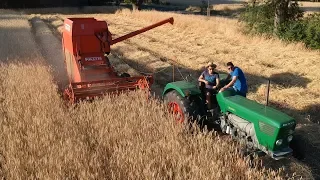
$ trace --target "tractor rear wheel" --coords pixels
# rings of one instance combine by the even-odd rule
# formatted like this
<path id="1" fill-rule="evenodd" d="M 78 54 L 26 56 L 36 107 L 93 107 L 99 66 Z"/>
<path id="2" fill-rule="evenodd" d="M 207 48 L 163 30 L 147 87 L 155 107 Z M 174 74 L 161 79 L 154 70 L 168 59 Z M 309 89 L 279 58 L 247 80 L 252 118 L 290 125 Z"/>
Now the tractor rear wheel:
<path id="1" fill-rule="evenodd" d="M 169 92 L 164 95 L 164 101 L 167 106 L 168 104 L 168 106 L 170 113 L 174 114 L 176 121 L 180 123 L 192 121 L 196 119 L 198 115 L 198 106 L 197 102 L 196 97 L 191 97 L 189 98 L 183 97 L 176 91 L 174 90 Z"/>

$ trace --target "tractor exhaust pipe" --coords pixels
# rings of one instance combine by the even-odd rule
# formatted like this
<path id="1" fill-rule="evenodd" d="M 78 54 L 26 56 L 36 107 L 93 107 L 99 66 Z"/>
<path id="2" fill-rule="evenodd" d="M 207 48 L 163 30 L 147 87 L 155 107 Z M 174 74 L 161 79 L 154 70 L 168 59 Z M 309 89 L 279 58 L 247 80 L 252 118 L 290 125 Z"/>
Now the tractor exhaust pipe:
<path id="1" fill-rule="evenodd" d="M 270 79 L 268 79 L 266 93 L 266 106 L 270 105 L 269 104 L 269 100 L 270 86 Z"/>

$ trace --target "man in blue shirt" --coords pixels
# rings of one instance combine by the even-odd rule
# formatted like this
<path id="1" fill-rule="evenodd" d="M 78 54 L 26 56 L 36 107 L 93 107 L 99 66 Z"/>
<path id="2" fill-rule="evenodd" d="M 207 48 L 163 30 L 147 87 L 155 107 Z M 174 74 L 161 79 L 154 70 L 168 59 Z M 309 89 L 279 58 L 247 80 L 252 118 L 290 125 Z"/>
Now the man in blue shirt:
<path id="1" fill-rule="evenodd" d="M 244 74 L 242 70 L 238 67 L 234 66 L 232 62 L 228 62 L 227 65 L 229 74 L 228 75 L 227 79 L 229 79 L 231 76 L 232 78 L 231 82 L 226 85 L 222 88 L 221 88 L 220 92 L 221 92 L 227 89 L 232 87 L 236 92 L 238 94 L 242 96 L 246 97 L 246 94 L 248 90 L 247 85 L 246 79 Z"/>

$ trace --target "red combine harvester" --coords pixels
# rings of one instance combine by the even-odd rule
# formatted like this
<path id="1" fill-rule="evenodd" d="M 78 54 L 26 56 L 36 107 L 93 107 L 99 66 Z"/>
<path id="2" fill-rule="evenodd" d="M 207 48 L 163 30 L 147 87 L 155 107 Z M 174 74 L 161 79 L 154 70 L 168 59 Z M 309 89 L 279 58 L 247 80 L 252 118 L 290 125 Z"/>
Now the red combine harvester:
<path id="1" fill-rule="evenodd" d="M 111 65 L 107 56 L 110 52 L 110 46 L 117 43 L 167 23 L 173 24 L 174 19 L 170 18 L 120 37 L 112 40 L 112 36 L 105 21 L 99 21 L 93 18 L 70 18 L 65 20 L 64 24 L 63 39 L 63 47 L 65 58 L 65 63 L 69 79 L 69 86 L 64 91 L 64 98 L 72 103 L 77 102 L 80 100 L 90 99 L 104 95 L 107 93 L 118 93 L 123 91 L 141 89 L 149 90 L 149 89 L 153 82 L 153 79 L 151 75 L 147 75 L 132 77 L 128 76 L 128 74 L 118 75 L 113 66 Z"/>

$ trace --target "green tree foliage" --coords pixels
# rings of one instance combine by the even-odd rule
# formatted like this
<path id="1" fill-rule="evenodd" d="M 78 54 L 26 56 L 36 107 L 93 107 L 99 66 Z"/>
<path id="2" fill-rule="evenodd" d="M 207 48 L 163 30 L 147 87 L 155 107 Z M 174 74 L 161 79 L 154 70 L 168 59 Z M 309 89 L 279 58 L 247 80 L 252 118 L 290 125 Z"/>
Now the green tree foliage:
<path id="1" fill-rule="evenodd" d="M 272 33 L 273 29 L 274 15 L 274 11 L 272 6 L 271 3 L 267 3 L 257 6 L 252 6 L 248 5 L 245 10 L 242 14 L 241 13 L 240 20 L 247 22 L 247 27 L 249 32 L 256 33 Z"/>
<path id="2" fill-rule="evenodd" d="M 246 23 L 247 27 L 245 32 L 250 33 L 265 34 L 271 36 L 275 35 L 282 39 L 289 41 L 301 41 L 305 43 L 309 47 L 315 49 L 320 49 L 320 13 L 312 15 L 306 18 L 303 18 L 303 12 L 299 8 L 298 4 L 295 2 L 290 5 L 286 14 L 286 22 L 282 23 L 274 35 L 274 19 L 275 9 L 276 5 L 272 1 L 256 6 L 247 5 L 246 10 L 241 14 L 240 19 Z"/>
<path id="3" fill-rule="evenodd" d="M 306 37 L 305 40 L 306 44 L 312 48 L 320 49 L 320 13 L 309 16 L 306 20 L 306 24 L 307 24 L 305 32 L 306 33 Z"/>

